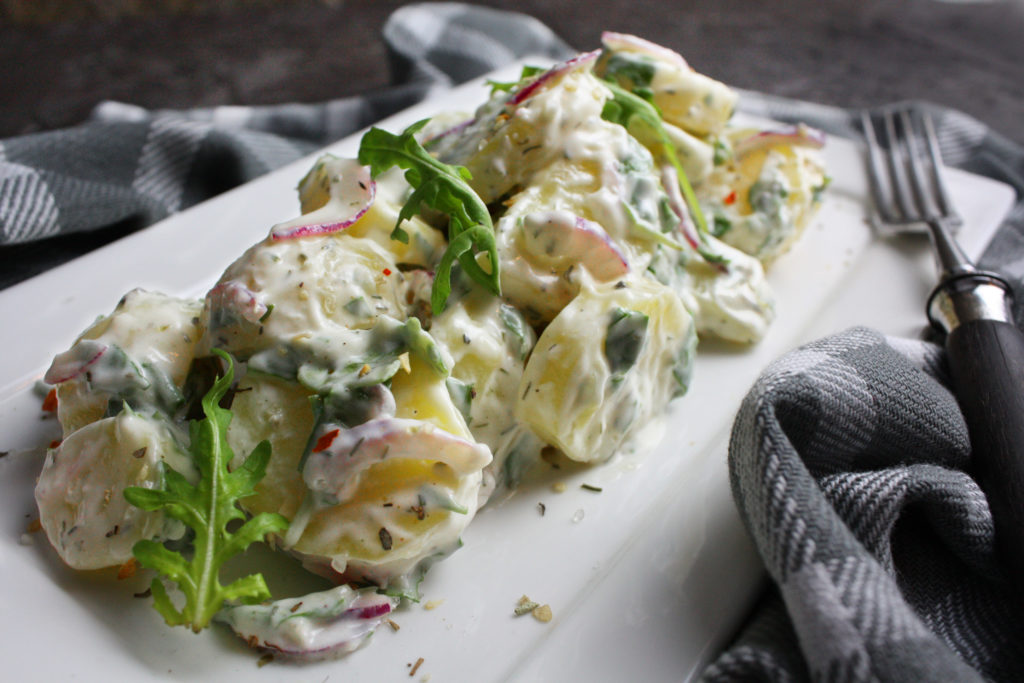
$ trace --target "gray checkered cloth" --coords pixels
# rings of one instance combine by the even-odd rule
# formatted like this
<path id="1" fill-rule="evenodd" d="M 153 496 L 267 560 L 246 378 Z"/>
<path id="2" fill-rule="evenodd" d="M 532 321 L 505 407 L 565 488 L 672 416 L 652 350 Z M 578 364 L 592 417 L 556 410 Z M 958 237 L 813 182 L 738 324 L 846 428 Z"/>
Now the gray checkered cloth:
<path id="1" fill-rule="evenodd" d="M 941 348 L 924 341 L 887 339 L 868 329 L 854 329 L 797 350 L 773 363 L 753 387 L 736 418 L 728 460 L 735 499 L 773 581 L 730 646 L 703 673 L 707 681 L 911 681 L 1024 680 L 1024 620 L 993 552 L 992 524 L 984 496 L 969 475 L 969 444 L 963 419 L 946 385 Z M 6 140 L 0 143 L 0 249 L 6 262 L 0 286 L 51 266 L 59 257 L 52 244 L 81 235 L 92 246 L 102 233 L 125 234 L 294 159 L 421 99 L 430 90 L 461 82 L 529 53 L 561 58 L 572 51 L 546 27 L 529 17 L 454 3 L 404 6 L 391 17 L 383 32 L 404 78 L 388 93 L 321 104 L 167 112 L 109 103 L 98 108 L 93 120 L 76 128 Z M 953 165 L 1012 184 L 1024 198 L 1024 150 L 959 112 L 933 108 L 945 157 Z M 851 112 L 747 92 L 740 101 L 744 110 L 778 119 L 806 121 L 837 135 L 857 135 Z M 1024 199 L 1009 216 L 982 260 L 1020 285 L 1024 280 Z M 1024 295 L 1018 295 L 1018 320 L 1024 320 Z"/>

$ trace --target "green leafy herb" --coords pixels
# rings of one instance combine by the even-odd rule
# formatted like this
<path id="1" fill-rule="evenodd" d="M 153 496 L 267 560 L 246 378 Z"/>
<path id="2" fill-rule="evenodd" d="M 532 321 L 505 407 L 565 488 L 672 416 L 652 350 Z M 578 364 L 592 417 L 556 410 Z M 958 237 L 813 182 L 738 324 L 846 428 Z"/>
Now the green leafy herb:
<path id="1" fill-rule="evenodd" d="M 406 170 L 405 177 L 414 190 L 399 214 L 392 237 L 407 243 L 408 235 L 400 226 L 403 221 L 413 217 L 423 204 L 449 215 L 449 245 L 437 268 L 431 296 L 431 305 L 435 315 L 442 311 L 451 291 L 451 268 L 456 260 L 470 278 L 496 295 L 500 293 L 497 251 L 493 226 L 486 205 L 467 183 L 473 177 L 465 167 L 445 164 L 431 156 L 413 136 L 428 123 L 426 118 L 408 127 L 399 135 L 374 127 L 363 136 L 358 154 L 359 163 L 370 166 L 374 178 L 395 165 Z M 483 269 L 476 259 L 479 253 L 486 254 L 489 270 Z"/>
<path id="2" fill-rule="evenodd" d="M 655 74 L 656 68 L 653 62 L 642 57 L 619 53 L 612 53 L 603 64 L 603 78 L 614 81 L 620 85 L 634 92 L 638 89 L 649 89 Z"/>
<path id="3" fill-rule="evenodd" d="M 733 154 L 731 149 L 722 139 L 715 139 L 713 143 L 713 164 L 716 166 L 720 166 L 732 159 Z"/>
<path id="4" fill-rule="evenodd" d="M 788 190 L 784 183 L 776 179 L 765 180 L 759 179 L 752 184 L 748 191 L 748 202 L 754 211 L 770 216 L 778 216 L 786 202 L 789 194 Z"/>
<path id="5" fill-rule="evenodd" d="M 649 317 L 641 312 L 616 307 L 612 312 L 605 339 L 605 354 L 613 374 L 623 374 L 635 364 L 639 357 L 646 335 Z"/>
<path id="6" fill-rule="evenodd" d="M 453 403 L 462 415 L 468 424 L 471 420 L 471 410 L 472 400 L 475 393 L 471 384 L 466 383 L 454 377 L 450 376 L 445 380 L 448 393 L 451 398 Z"/>
<path id="7" fill-rule="evenodd" d="M 695 195 L 680 161 L 673 143 L 661 120 L 661 116 L 655 105 L 612 82 L 606 80 L 605 85 L 612 91 L 613 97 L 607 101 L 602 111 L 602 118 L 624 127 L 656 156 L 669 162 L 677 172 L 680 188 L 687 203 L 701 232 L 706 233 L 707 227 Z"/>
<path id="8" fill-rule="evenodd" d="M 727 218 L 717 214 L 713 216 L 713 221 L 712 234 L 716 237 L 721 237 L 727 233 L 732 227 L 732 222 Z"/>
<path id="9" fill-rule="evenodd" d="M 499 308 L 499 317 L 505 328 L 511 335 L 508 346 L 517 353 L 520 360 L 524 360 L 532 349 L 533 339 L 529 326 L 522 314 L 515 308 L 506 304 L 502 304 Z"/>
<path id="10" fill-rule="evenodd" d="M 194 486 L 173 469 L 165 466 L 163 489 L 129 487 L 123 492 L 129 503 L 146 511 L 164 510 L 167 515 L 186 524 L 195 533 L 191 558 L 151 540 L 138 541 L 133 548 L 133 554 L 142 566 L 155 570 L 179 586 L 185 597 L 185 604 L 180 610 L 172 603 L 161 577 L 154 578 L 151 586 L 155 608 L 170 626 L 185 625 L 197 632 L 206 626 L 225 601 L 259 602 L 271 596 L 261 574 L 253 574 L 236 580 L 224 587 L 219 583 L 219 571 L 225 562 L 268 534 L 283 531 L 289 522 L 279 514 L 262 513 L 246 521 L 235 531 L 228 530 L 229 523 L 246 518 L 236 501 L 254 493 L 254 487 L 263 478 L 271 453 L 269 441 L 261 442 L 237 469 L 227 471 L 234 454 L 227 442 L 227 428 L 233 414 L 218 405 L 233 381 L 233 362 L 225 352 L 214 349 L 216 353 L 229 362 L 228 371 L 217 380 L 201 402 L 206 418 L 190 422 L 190 454 L 200 474 L 199 482 Z"/>
<path id="11" fill-rule="evenodd" d="M 820 184 L 812 187 L 812 201 L 815 203 L 820 203 L 822 199 L 823 194 L 832 182 L 832 178 L 826 175 Z"/>
<path id="12" fill-rule="evenodd" d="M 524 65 L 521 71 L 519 81 L 502 82 L 489 79 L 485 83 L 491 87 L 491 96 L 498 92 L 508 92 L 520 85 L 524 82 L 547 70 L 543 67 Z"/>
<path id="13" fill-rule="evenodd" d="M 697 226 L 698 236 L 701 242 L 697 249 L 704 259 L 712 263 L 727 263 L 726 259 L 707 248 L 705 237 L 709 232 L 705 218 L 670 137 L 662 122 L 660 112 L 654 104 L 610 81 L 605 81 L 605 85 L 611 90 L 613 97 L 606 102 L 601 115 L 603 119 L 623 126 L 634 137 L 657 157 L 670 163 L 676 172 L 680 190 Z"/>

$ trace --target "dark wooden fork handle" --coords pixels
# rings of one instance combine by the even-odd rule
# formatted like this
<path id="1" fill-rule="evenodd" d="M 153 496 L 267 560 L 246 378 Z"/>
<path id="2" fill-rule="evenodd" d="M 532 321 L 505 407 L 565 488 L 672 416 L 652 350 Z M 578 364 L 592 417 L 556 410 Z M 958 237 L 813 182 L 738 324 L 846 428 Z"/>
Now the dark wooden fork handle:
<path id="1" fill-rule="evenodd" d="M 947 328 L 946 345 L 954 390 L 968 426 L 971 441 L 973 474 L 986 495 L 995 525 L 997 552 L 1007 564 L 1018 590 L 1024 590 L 1024 583 L 1017 583 L 1024 575 L 1024 335 L 1012 322 L 1009 287 L 1000 277 L 987 273 L 978 273 L 943 283 L 936 291 L 928 308 L 933 322 Z M 937 309 L 945 306 L 945 320 Z"/>

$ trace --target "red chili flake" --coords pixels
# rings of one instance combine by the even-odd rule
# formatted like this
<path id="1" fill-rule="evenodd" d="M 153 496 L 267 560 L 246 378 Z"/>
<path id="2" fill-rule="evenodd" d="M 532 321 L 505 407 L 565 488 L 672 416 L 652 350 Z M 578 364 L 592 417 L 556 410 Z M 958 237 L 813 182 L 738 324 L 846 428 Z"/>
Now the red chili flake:
<path id="1" fill-rule="evenodd" d="M 58 402 L 56 388 L 51 388 L 44 399 L 42 405 L 42 410 L 48 412 L 55 412 L 58 407 Z"/>
<path id="2" fill-rule="evenodd" d="M 49 447 L 50 449 L 54 449 L 60 446 L 61 444 L 61 439 L 57 439 L 50 442 Z"/>
<path id="3" fill-rule="evenodd" d="M 325 450 L 330 447 L 334 440 L 340 434 L 340 429 L 335 429 L 326 433 L 319 438 L 315 446 L 312 450 L 312 452 L 320 452 Z"/>
<path id="4" fill-rule="evenodd" d="M 121 580 L 129 578 L 135 575 L 138 566 L 136 560 L 132 558 L 118 568 L 117 579 Z"/>
<path id="5" fill-rule="evenodd" d="M 383 271 L 382 271 L 385 276 L 389 276 L 393 273 L 392 272 L 389 268 L 384 268 Z"/>
<path id="6" fill-rule="evenodd" d="M 730 205 L 734 204 L 737 198 L 736 190 L 727 195 L 723 201 L 725 205 Z"/>

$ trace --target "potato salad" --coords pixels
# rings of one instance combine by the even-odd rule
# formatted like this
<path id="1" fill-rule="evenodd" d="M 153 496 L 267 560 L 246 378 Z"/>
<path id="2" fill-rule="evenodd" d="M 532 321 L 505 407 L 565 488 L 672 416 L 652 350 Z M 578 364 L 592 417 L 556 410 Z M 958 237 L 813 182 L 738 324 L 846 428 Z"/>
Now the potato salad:
<path id="1" fill-rule="evenodd" d="M 800 236 L 828 182 L 821 160 L 822 134 L 805 126 L 739 127 L 731 123 L 738 96 L 729 87 L 693 70 L 679 54 L 633 36 L 606 32 L 600 48 L 550 68 L 526 68 L 517 82 L 489 82 L 490 95 L 474 113 L 447 112 L 396 133 L 374 128 L 364 136 L 356 160 L 323 154 L 299 183 L 297 217 L 281 223 L 234 261 L 200 301 L 133 290 L 55 358 L 44 379 L 54 387 L 64 440 L 48 450 L 35 492 L 43 528 L 59 558 L 74 569 L 91 570 L 137 562 L 154 573 L 154 604 L 168 622 L 201 629 L 213 618 L 226 624 L 254 647 L 306 658 L 353 651 L 404 600 L 416 600 L 423 572 L 460 547 L 464 530 L 497 490 L 513 488 L 553 450 L 578 463 L 604 463 L 688 389 L 700 339 L 715 338 L 737 345 L 756 344 L 771 324 L 775 305 L 764 270 Z M 222 558 L 260 540 L 292 556 L 336 587 L 306 597 L 273 599 L 258 574 L 224 587 L 215 581 Z M 213 582 L 211 592 L 194 591 L 193 573 Z"/>

